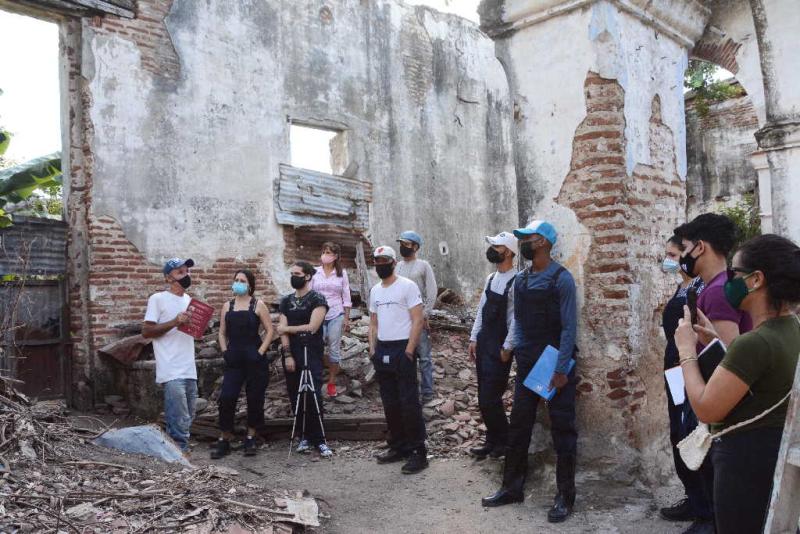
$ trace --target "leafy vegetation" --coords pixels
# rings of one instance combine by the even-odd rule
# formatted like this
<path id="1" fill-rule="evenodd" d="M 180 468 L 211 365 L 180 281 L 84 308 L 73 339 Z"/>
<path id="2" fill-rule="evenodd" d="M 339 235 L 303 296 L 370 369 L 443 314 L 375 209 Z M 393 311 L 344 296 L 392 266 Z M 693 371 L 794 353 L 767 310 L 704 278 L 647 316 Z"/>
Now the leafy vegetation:
<path id="1" fill-rule="evenodd" d="M 706 61 L 692 59 L 684 75 L 684 87 L 692 91 L 694 95 L 694 106 L 699 116 L 703 117 L 708 114 L 710 104 L 718 102 L 744 94 L 744 90 L 738 85 L 734 85 L 727 81 L 715 79 L 719 68 L 715 65 Z"/>

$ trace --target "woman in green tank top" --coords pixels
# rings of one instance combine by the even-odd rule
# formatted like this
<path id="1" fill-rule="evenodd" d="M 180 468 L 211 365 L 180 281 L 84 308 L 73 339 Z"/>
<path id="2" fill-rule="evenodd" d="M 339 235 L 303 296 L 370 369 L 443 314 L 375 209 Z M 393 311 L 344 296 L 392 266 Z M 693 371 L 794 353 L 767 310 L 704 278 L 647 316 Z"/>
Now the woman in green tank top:
<path id="1" fill-rule="evenodd" d="M 762 531 L 771 493 L 773 476 L 787 411 L 787 395 L 791 390 L 800 351 L 800 321 L 792 312 L 800 301 L 800 248 L 788 239 L 772 234 L 755 237 L 743 245 L 734 256 L 725 289 L 725 297 L 733 307 L 748 312 L 753 320 L 754 329 L 736 338 L 706 384 L 702 377 L 697 363 L 696 345 L 698 332 L 717 337 L 709 321 L 699 312 L 699 325 L 692 326 L 688 308 L 675 335 L 688 398 L 699 420 L 710 425 L 713 434 L 731 428 L 712 442 L 711 457 L 714 469 L 714 508 L 717 534 L 755 534 Z"/>

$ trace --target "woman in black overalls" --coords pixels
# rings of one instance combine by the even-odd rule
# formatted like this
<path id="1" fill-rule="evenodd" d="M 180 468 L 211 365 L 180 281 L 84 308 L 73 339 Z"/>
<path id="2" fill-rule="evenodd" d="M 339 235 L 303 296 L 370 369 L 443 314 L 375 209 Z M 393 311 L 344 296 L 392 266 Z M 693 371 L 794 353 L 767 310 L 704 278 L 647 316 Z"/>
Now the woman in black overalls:
<path id="1" fill-rule="evenodd" d="M 269 362 L 265 354 L 274 336 L 269 311 L 263 302 L 254 298 L 255 280 L 253 273 L 247 270 L 238 270 L 231 287 L 235 298 L 223 305 L 220 314 L 219 344 L 223 354 L 225 367 L 219 402 L 219 422 L 221 435 L 211 453 L 212 460 L 220 458 L 230 453 L 230 441 L 233 437 L 236 404 L 243 384 L 245 384 L 247 401 L 247 436 L 244 442 L 244 455 L 251 456 L 256 454 L 256 432 L 263 427 L 265 394 L 269 378 Z M 263 326 L 266 336 L 262 339 L 258 330 Z"/>
<path id="2" fill-rule="evenodd" d="M 288 393 L 293 411 L 299 405 L 295 414 L 297 431 L 301 437 L 297 452 L 307 452 L 313 447 L 318 448 L 321 456 L 330 457 L 332 452 L 325 442 L 320 424 L 322 417 L 322 398 L 321 394 L 324 346 L 322 326 L 328 307 L 325 297 L 319 293 L 310 289 L 310 282 L 316 271 L 315 267 L 308 262 L 300 261 L 290 267 L 291 285 L 296 291 L 284 297 L 279 306 L 280 316 L 278 330 L 284 352 L 283 365 Z M 320 409 L 318 414 L 313 396 L 308 395 L 297 404 L 300 376 L 305 364 L 311 371 L 316 399 Z M 304 399 L 307 406 L 304 414 Z"/>
<path id="3" fill-rule="evenodd" d="M 665 380 L 665 387 L 667 391 L 668 410 L 670 429 L 670 439 L 676 472 L 685 489 L 685 497 L 674 505 L 660 509 L 661 516 L 665 519 L 675 521 L 692 521 L 696 519 L 707 520 L 712 519 L 711 507 L 706 496 L 701 473 L 687 468 L 678 451 L 677 444 L 697 426 L 697 420 L 692 410 L 688 409 L 688 400 L 678 407 L 674 404 Z M 692 288 L 699 294 L 703 288 L 703 283 L 700 277 L 693 279 L 684 273 L 679 264 L 680 258 L 685 249 L 680 238 L 673 236 L 667 242 L 662 269 L 669 274 L 680 273 L 681 281 L 672 297 L 665 306 L 662 317 L 662 325 L 667 342 L 664 355 L 664 371 L 678 365 L 678 352 L 675 342 L 675 332 L 684 313 L 683 308 L 687 301 L 687 293 Z"/>

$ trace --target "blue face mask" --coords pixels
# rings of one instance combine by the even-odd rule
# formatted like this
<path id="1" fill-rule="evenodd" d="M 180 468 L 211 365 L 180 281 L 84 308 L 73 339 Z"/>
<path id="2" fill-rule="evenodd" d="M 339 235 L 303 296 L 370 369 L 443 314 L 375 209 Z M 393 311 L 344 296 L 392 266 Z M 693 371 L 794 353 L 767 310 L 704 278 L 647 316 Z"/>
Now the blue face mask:
<path id="1" fill-rule="evenodd" d="M 670 258 L 665 258 L 662 263 L 662 271 L 669 273 L 676 273 L 680 268 L 679 262 Z"/>
<path id="2" fill-rule="evenodd" d="M 237 281 L 232 284 L 231 288 L 234 294 L 238 296 L 242 296 L 247 294 L 248 290 L 248 284 L 241 282 Z"/>

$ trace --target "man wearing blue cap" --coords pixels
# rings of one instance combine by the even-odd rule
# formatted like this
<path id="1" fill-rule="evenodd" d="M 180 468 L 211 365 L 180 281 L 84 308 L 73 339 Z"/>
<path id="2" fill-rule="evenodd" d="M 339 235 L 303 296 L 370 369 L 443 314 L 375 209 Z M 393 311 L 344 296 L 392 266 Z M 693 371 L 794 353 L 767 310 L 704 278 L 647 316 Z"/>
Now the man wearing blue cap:
<path id="1" fill-rule="evenodd" d="M 577 439 L 575 424 L 575 402 L 576 388 L 575 369 L 568 372 L 570 359 L 574 358 L 576 351 L 577 317 L 575 284 L 572 275 L 562 266 L 551 259 L 551 250 L 557 239 L 557 234 L 553 225 L 545 221 L 533 221 L 527 227 L 513 231 L 518 240 L 521 256 L 531 261 L 531 266 L 516 275 L 513 286 L 514 302 L 514 320 L 511 326 L 511 336 L 519 380 L 516 382 L 511 416 L 502 487 L 493 495 L 482 500 L 484 506 L 499 506 L 523 500 L 529 447 L 538 404 L 540 397 L 523 385 L 523 378 L 527 376 L 545 348 L 550 345 L 559 351 L 556 369 L 551 385 L 559 390 L 548 403 L 553 443 L 557 454 L 556 479 L 558 492 L 548 513 L 548 522 L 562 522 L 571 514 L 575 498 L 575 474 Z"/>
<path id="2" fill-rule="evenodd" d="M 430 329 L 428 319 L 437 299 L 437 287 L 434 273 L 431 266 L 427 261 L 418 259 L 416 255 L 423 242 L 421 236 L 413 231 L 405 231 L 400 234 L 398 241 L 401 255 L 404 259 L 398 263 L 396 269 L 397 275 L 410 279 L 417 284 L 423 300 L 424 323 L 417 350 L 419 361 L 421 380 L 420 386 L 423 403 L 431 401 L 434 395 L 433 384 L 433 368 L 431 356 L 431 347 L 429 335 Z"/>
<path id="3" fill-rule="evenodd" d="M 168 285 L 166 290 L 155 293 L 149 297 L 142 331 L 143 337 L 152 339 L 156 365 L 156 382 L 164 385 L 164 412 L 167 432 L 182 450 L 187 454 L 190 428 L 195 411 L 195 404 L 197 397 L 197 378 L 194 342 L 193 337 L 177 329 L 178 326 L 190 321 L 191 317 L 186 311 L 192 298 L 185 292 L 191 284 L 189 270 L 194 264 L 193 259 L 172 258 L 165 263 L 163 270 L 165 281 Z"/>

